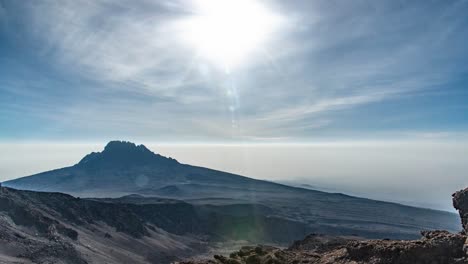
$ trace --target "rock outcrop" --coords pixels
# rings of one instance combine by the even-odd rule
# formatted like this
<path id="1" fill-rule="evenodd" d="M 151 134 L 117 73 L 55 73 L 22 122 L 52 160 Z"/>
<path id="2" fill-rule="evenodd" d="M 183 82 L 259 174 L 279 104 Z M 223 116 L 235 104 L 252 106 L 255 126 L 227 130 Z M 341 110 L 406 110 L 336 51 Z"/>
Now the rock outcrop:
<path id="1" fill-rule="evenodd" d="M 189 261 L 181 263 L 188 264 L 292 264 L 299 263 L 330 264 L 334 263 L 343 264 L 362 264 L 366 263 L 379 264 L 437 264 L 468 263 L 463 247 L 466 237 L 464 234 L 454 234 L 444 231 L 427 231 L 422 233 L 423 237 L 419 240 L 357 240 L 342 238 L 337 238 L 330 240 L 324 240 L 323 236 L 317 235 L 308 236 L 305 240 L 295 242 L 289 249 L 281 249 L 269 246 L 242 247 L 239 251 L 230 254 L 228 257 L 217 255 L 211 260 Z"/>
<path id="2" fill-rule="evenodd" d="M 468 234 L 468 188 L 466 188 L 466 189 L 458 191 L 452 195 L 453 199 L 453 204 L 454 208 L 458 210 L 461 220 L 464 234 Z"/>

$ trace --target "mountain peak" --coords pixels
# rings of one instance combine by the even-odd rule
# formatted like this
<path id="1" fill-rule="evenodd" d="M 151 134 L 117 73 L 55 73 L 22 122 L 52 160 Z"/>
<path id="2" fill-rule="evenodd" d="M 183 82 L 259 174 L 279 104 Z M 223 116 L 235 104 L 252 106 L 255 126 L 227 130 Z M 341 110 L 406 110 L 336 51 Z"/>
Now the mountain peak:
<path id="1" fill-rule="evenodd" d="M 115 141 L 110 141 L 105 147 L 103 152 L 109 153 L 109 152 L 113 153 L 118 152 L 148 152 L 154 154 L 143 145 L 137 145 L 134 143 L 128 141 L 124 141 L 114 140 Z"/>
<path id="2" fill-rule="evenodd" d="M 136 166 L 159 165 L 169 165 L 179 163 L 174 159 L 165 157 L 154 153 L 143 145 L 137 145 L 134 143 L 127 141 L 111 141 L 107 144 L 102 152 L 93 152 L 85 156 L 78 164 L 78 166 L 93 167 L 121 167 Z"/>

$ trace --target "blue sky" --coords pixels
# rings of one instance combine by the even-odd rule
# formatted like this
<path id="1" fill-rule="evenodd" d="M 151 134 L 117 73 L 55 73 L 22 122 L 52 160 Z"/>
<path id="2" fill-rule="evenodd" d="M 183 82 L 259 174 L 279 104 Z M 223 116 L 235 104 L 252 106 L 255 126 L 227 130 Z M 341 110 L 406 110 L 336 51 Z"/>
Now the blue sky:
<path id="1" fill-rule="evenodd" d="M 208 26 L 196 4 L 220 8 L 220 0 L 128 1 L 47 0 L 33 1 L 0 0 L 0 163 L 0 181 L 74 164 L 86 153 L 101 150 L 106 142 L 113 139 L 130 140 L 148 145 L 155 151 L 189 163 L 233 172 L 260 179 L 305 183 L 328 190 L 449 210 L 451 193 L 467 186 L 466 173 L 468 169 L 468 51 L 468 1 L 358 1 L 319 1 L 239 0 L 221 2 L 234 12 L 220 15 L 232 19 L 225 30 L 210 19 Z M 250 41 L 257 44 L 235 64 L 230 53 Z M 195 41 L 190 37 L 199 23 L 217 33 Z M 271 24 L 269 29 L 244 36 L 243 32 Z M 215 56 L 229 58 L 231 65 L 220 65 Z M 235 6 L 239 4 L 253 5 L 250 11 Z"/>
<path id="2" fill-rule="evenodd" d="M 468 53 L 465 48 L 468 37 L 468 1 L 261 1 L 274 13 L 282 18 L 282 24 L 261 47 L 262 52 L 250 55 L 248 62 L 227 73 L 206 60 L 196 56 L 196 51 L 177 39 L 178 29 L 171 26 L 177 21 L 193 15 L 188 1 L 65 1 L 20 1 L 0 0 L 0 141 L 86 140 L 98 141 L 114 138 L 175 142 L 275 142 L 360 139 L 439 138 L 464 138 L 468 127 Z"/>

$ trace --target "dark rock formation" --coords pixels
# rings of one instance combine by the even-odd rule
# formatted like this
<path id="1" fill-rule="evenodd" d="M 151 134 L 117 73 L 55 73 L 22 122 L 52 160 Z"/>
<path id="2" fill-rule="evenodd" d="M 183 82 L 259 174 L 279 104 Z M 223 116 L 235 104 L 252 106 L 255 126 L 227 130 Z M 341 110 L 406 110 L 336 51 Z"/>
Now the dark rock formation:
<path id="1" fill-rule="evenodd" d="M 321 234 L 310 234 L 302 240 L 295 241 L 289 248 L 289 250 L 293 250 L 300 251 L 308 250 L 313 251 L 318 253 L 325 252 L 337 249 L 342 247 L 349 242 L 353 241 L 357 241 L 358 237 L 351 237 L 329 236 Z"/>
<path id="2" fill-rule="evenodd" d="M 468 263 L 462 247 L 467 236 L 459 234 L 452 234 L 445 231 L 432 231 L 430 232 L 423 232 L 423 238 L 419 240 L 412 240 L 408 241 L 400 240 L 352 240 L 344 238 L 332 238 L 319 235 L 311 235 L 302 241 L 295 242 L 289 249 L 283 250 L 275 247 L 267 246 L 245 247 L 238 251 L 230 254 L 229 257 L 215 255 L 213 260 L 195 261 L 182 262 L 186 264 L 283 264 L 303 263 L 328 264 L 334 263 L 351 264 L 365 263 L 382 264 L 437 264 Z"/>
<path id="3" fill-rule="evenodd" d="M 444 231 L 422 232 L 423 238 L 419 240 L 405 241 L 380 240 L 360 241 L 350 242 L 345 246 L 346 252 L 343 259 L 365 263 L 398 263 L 402 264 L 433 263 L 452 263 L 459 261 L 465 257 L 463 246 L 467 236 L 459 234 L 454 234 Z"/>
<path id="4" fill-rule="evenodd" d="M 466 189 L 458 191 L 452 195 L 453 199 L 453 204 L 454 208 L 458 210 L 461 220 L 464 234 L 468 234 L 468 188 L 466 188 Z"/>

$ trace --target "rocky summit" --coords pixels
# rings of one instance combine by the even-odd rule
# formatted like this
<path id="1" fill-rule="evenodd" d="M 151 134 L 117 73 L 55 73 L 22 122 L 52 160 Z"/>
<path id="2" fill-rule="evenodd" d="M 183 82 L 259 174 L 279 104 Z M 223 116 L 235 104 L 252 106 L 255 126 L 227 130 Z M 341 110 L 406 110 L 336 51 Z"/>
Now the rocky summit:
<path id="1" fill-rule="evenodd" d="M 116 169 L 114 168 L 128 168 L 140 166 L 165 166 L 165 167 L 177 165 L 178 163 L 175 159 L 167 158 L 152 152 L 143 145 L 137 145 L 131 142 L 125 141 L 110 141 L 105 147 L 102 152 L 93 152 L 85 156 L 76 166 L 82 167 L 100 169 L 108 167 Z"/>

